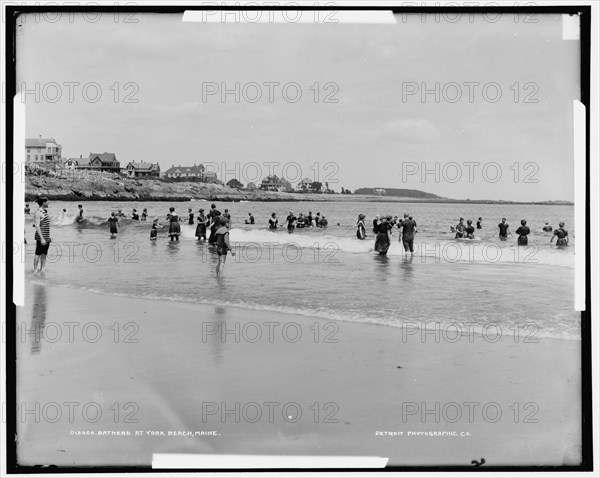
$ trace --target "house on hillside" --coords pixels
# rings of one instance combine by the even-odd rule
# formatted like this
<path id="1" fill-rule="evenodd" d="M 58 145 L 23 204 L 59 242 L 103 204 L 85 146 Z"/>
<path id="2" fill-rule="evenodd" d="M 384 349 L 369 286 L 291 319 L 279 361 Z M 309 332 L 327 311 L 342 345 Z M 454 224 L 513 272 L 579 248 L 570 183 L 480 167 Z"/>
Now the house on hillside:
<path id="1" fill-rule="evenodd" d="M 115 173 L 120 173 L 121 170 L 120 163 L 117 159 L 115 154 L 106 152 L 102 153 L 90 153 L 87 161 L 80 161 L 76 168 L 77 169 L 81 169 L 110 172 Z"/>
<path id="2" fill-rule="evenodd" d="M 83 158 L 81 156 L 78 158 L 69 158 L 64 160 L 62 164 L 63 169 L 73 170 L 76 169 L 79 164 L 80 161 L 83 161 Z"/>
<path id="3" fill-rule="evenodd" d="M 27 163 L 43 162 L 50 161 L 55 161 L 59 162 L 62 156 L 62 146 L 56 142 L 53 138 L 42 138 L 40 134 L 39 138 L 29 138 L 25 140 L 26 158 Z"/>
<path id="4" fill-rule="evenodd" d="M 177 167 L 173 165 L 168 169 L 164 172 L 163 176 L 170 178 L 198 178 L 203 180 L 205 177 L 205 169 L 202 164 L 198 165 L 194 164 L 193 166 L 183 166 L 179 165 Z"/>
<path id="5" fill-rule="evenodd" d="M 128 177 L 133 178 L 160 178 L 160 167 L 159 163 L 155 163 L 137 162 L 134 161 L 127 164 L 125 171 Z"/>
<path id="6" fill-rule="evenodd" d="M 262 180 L 260 188 L 267 191 L 291 191 L 293 190 L 290 182 L 282 178 L 279 178 L 275 175 L 270 175 Z"/>
<path id="7" fill-rule="evenodd" d="M 313 181 L 312 180 L 308 178 L 303 178 L 297 185 L 296 191 L 312 191 L 312 185 Z"/>

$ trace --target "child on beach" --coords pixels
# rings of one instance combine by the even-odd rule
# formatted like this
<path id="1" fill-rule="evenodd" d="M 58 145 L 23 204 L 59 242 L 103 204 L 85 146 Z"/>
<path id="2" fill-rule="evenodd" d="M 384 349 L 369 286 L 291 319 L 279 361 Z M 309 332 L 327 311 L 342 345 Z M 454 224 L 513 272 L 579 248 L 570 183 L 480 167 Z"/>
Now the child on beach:
<path id="1" fill-rule="evenodd" d="M 144 208 L 142 212 L 141 219 L 141 221 L 146 221 L 148 215 L 147 208 Z"/>
<path id="2" fill-rule="evenodd" d="M 78 206 L 79 210 L 79 212 L 76 220 L 78 224 L 83 222 L 83 207 L 80 203 Z"/>
<path id="3" fill-rule="evenodd" d="M 111 239 L 117 238 L 116 237 L 118 233 L 118 219 L 115 212 L 111 212 L 111 216 L 109 217 L 107 221 L 109 226 L 109 230 L 111 234 Z"/>
<path id="4" fill-rule="evenodd" d="M 153 222 L 150 235 L 150 240 L 154 241 L 158 239 L 157 238 L 158 229 L 164 227 L 164 225 L 160 226 L 159 226 L 158 222 L 158 218 L 154 218 Z"/>
<path id="5" fill-rule="evenodd" d="M 226 261 L 227 253 L 229 250 L 234 258 L 236 253 L 231 249 L 229 238 L 229 229 L 227 228 L 228 220 L 226 217 L 222 216 L 222 217 L 216 219 L 220 219 L 220 226 L 216 233 L 216 242 L 217 246 L 218 262 L 216 268 L 217 277 L 221 276 L 221 267 L 224 267 Z"/>

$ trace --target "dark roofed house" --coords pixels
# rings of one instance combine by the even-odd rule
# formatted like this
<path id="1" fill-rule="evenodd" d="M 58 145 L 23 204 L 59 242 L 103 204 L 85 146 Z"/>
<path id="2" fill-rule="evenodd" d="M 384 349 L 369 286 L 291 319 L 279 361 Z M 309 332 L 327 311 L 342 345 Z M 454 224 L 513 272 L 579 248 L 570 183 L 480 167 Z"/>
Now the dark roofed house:
<path id="1" fill-rule="evenodd" d="M 90 153 L 86 164 L 82 161 L 77 167 L 77 169 L 88 169 L 100 171 L 104 171 L 116 173 L 119 173 L 121 169 L 120 162 L 116 159 L 116 155 L 113 153 L 109 153 L 105 152 L 103 153 Z"/>
<path id="2" fill-rule="evenodd" d="M 283 178 L 279 178 L 275 175 L 270 175 L 263 179 L 260 187 L 262 190 L 273 191 L 292 191 L 292 188 L 290 182 Z"/>
<path id="3" fill-rule="evenodd" d="M 197 178 L 204 179 L 205 173 L 205 169 L 202 164 L 198 165 L 194 164 L 193 166 L 183 166 L 179 165 L 177 167 L 173 165 L 163 173 L 164 176 L 170 178 Z"/>
<path id="4" fill-rule="evenodd" d="M 159 163 L 155 163 L 137 162 L 133 161 L 128 164 L 125 168 L 128 177 L 133 178 L 139 178 L 152 177 L 156 178 L 160 177 L 160 167 Z"/>

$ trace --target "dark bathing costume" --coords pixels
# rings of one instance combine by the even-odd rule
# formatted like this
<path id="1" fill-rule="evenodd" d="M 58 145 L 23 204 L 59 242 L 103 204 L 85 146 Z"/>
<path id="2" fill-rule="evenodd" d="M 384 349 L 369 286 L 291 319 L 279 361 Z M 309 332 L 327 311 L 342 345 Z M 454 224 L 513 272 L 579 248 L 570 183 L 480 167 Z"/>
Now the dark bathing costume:
<path id="1" fill-rule="evenodd" d="M 465 229 L 467 238 L 472 239 L 474 238 L 474 234 L 475 228 L 471 225 L 467 225 L 467 226 Z"/>
<path id="2" fill-rule="evenodd" d="M 295 227 L 294 222 L 295 222 L 297 218 L 292 214 L 291 214 L 287 216 L 286 220 L 288 224 L 287 227 L 288 230 L 293 230 Z"/>
<path id="3" fill-rule="evenodd" d="M 392 226 L 389 222 L 385 222 L 378 225 L 378 233 L 376 238 L 375 247 L 375 251 L 379 252 L 380 255 L 387 255 L 388 250 L 390 246 L 390 239 L 388 233 Z"/>
<path id="4" fill-rule="evenodd" d="M 520 245 L 524 246 L 528 245 L 528 240 L 527 235 L 530 234 L 530 228 L 527 226 L 521 226 L 515 231 L 518 235 L 519 233 L 518 241 L 518 245 Z"/>
<path id="5" fill-rule="evenodd" d="M 357 238 L 363 240 L 366 236 L 366 232 L 365 228 L 364 221 L 365 220 L 361 219 L 357 222 Z"/>
<path id="6" fill-rule="evenodd" d="M 223 255 L 227 255 L 228 249 L 225 241 L 225 237 L 229 234 L 229 230 L 225 226 L 221 226 L 216 233 L 216 237 L 217 253 L 219 256 Z"/>
<path id="7" fill-rule="evenodd" d="M 208 241 L 209 244 L 214 245 L 216 242 L 216 232 L 219 226 L 217 224 L 215 219 L 216 217 L 221 215 L 220 211 L 219 211 L 215 208 L 209 212 L 209 218 L 213 221 L 213 225 L 211 227 L 211 232 Z"/>
<path id="8" fill-rule="evenodd" d="M 503 238 L 507 238 L 507 232 L 509 225 L 508 223 L 499 223 L 498 226 L 500 230 L 499 235 L 499 237 Z"/>
<path id="9" fill-rule="evenodd" d="M 118 219 L 116 216 L 112 216 L 108 218 L 108 222 L 111 234 L 117 234 L 118 232 L 117 227 Z"/>
<path id="10" fill-rule="evenodd" d="M 567 246 L 568 244 L 567 239 L 568 235 L 568 231 L 567 231 L 561 227 L 561 228 L 557 229 L 554 231 L 554 235 L 557 236 L 557 246 Z"/>
<path id="11" fill-rule="evenodd" d="M 402 228 L 402 240 L 405 251 L 413 252 L 414 246 L 414 232 L 417 226 L 416 220 L 409 219 L 405 219 L 399 224 Z"/>
<path id="12" fill-rule="evenodd" d="M 206 217 L 203 213 L 199 213 L 197 217 L 197 222 L 198 222 L 195 234 L 196 237 L 206 239 Z"/>
<path id="13" fill-rule="evenodd" d="M 269 220 L 269 229 L 273 229 L 271 230 L 277 229 L 278 221 L 278 219 L 276 218 L 271 217 Z"/>

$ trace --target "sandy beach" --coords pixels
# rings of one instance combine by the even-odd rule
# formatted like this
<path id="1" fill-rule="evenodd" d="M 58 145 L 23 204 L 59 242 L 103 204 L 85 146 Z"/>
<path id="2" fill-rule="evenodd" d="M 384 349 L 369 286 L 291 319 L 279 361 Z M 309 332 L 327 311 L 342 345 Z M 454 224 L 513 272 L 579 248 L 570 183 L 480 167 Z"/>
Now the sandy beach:
<path id="1" fill-rule="evenodd" d="M 525 343 L 523 337 L 502 337 L 494 343 L 478 335 L 436 342 L 436 337 L 385 326 L 325 321 L 297 315 L 112 296 L 44 285 L 43 280 L 26 283 L 26 306 L 17 312 L 18 461 L 21 465 L 50 464 L 69 466 L 116 465 L 150 465 L 153 453 L 275 454 L 308 455 L 352 455 L 389 457 L 389 465 L 468 465 L 484 457 L 487 466 L 576 464 L 581 439 L 580 378 L 580 341 L 539 338 L 537 343 Z"/>

